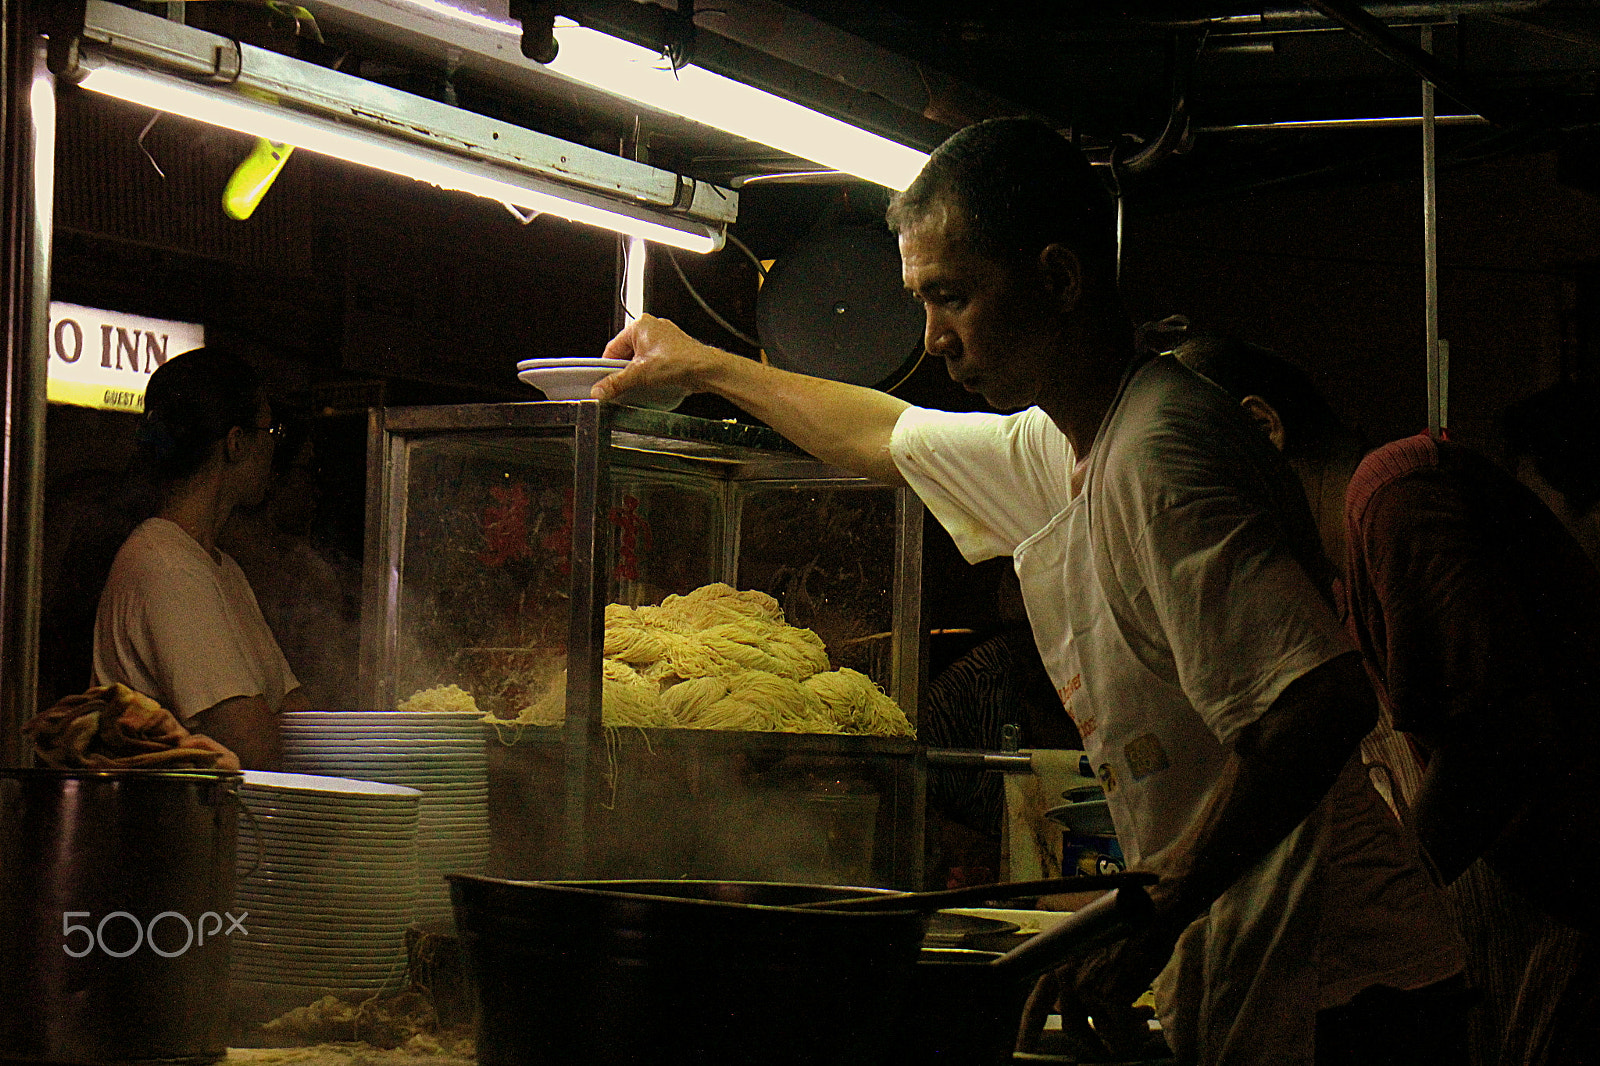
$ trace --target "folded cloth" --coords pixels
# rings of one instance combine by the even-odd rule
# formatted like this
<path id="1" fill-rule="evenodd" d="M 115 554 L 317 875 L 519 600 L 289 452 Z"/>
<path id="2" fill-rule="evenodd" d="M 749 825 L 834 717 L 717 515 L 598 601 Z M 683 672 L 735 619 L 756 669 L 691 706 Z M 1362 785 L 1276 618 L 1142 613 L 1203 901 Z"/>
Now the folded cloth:
<path id="1" fill-rule="evenodd" d="M 240 770 L 239 758 L 229 749 L 205 735 L 190 733 L 171 713 L 154 700 L 117 682 L 64 698 L 36 716 L 23 727 L 33 740 L 36 757 L 43 766 L 60 769 L 115 769 L 140 768 Z"/>

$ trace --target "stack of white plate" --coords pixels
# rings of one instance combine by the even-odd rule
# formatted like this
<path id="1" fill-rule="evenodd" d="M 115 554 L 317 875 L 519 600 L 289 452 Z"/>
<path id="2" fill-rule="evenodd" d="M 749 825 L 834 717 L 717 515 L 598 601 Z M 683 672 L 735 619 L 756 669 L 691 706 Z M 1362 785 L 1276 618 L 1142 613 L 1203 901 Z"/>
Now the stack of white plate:
<path id="1" fill-rule="evenodd" d="M 540 390 L 549 400 L 572 400 L 589 398 L 591 386 L 599 380 L 628 365 L 628 360 L 600 358 L 571 357 L 567 358 L 533 358 L 520 360 L 517 365 L 519 380 Z M 618 402 L 631 406 L 672 411 L 687 397 L 683 390 L 656 387 L 632 389 L 618 396 Z"/>
<path id="2" fill-rule="evenodd" d="M 422 793 L 407 787 L 324 776 L 246 771 L 239 795 L 244 809 L 238 822 L 237 881 L 233 914 L 239 916 L 245 935 L 230 933 L 230 979 L 236 984 L 253 986 L 257 995 L 270 993 L 304 1002 L 331 991 L 371 992 L 402 984 L 406 974 L 405 928 L 413 920 L 416 897 L 416 839 Z"/>
<path id="3" fill-rule="evenodd" d="M 487 797 L 487 762 L 482 717 L 474 713 L 390 711 L 290 712 L 281 715 L 285 768 L 306 773 L 327 774 L 406 786 L 422 792 L 417 828 L 417 887 L 414 918 L 421 923 L 454 920 L 446 873 L 482 873 L 488 863 L 490 844 Z"/>

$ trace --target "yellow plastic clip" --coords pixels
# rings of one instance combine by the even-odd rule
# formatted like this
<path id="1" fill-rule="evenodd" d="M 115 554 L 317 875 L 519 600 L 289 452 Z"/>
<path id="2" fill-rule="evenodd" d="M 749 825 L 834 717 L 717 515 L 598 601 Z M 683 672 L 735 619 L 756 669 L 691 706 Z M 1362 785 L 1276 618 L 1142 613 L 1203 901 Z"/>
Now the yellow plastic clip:
<path id="1" fill-rule="evenodd" d="M 257 137 L 253 150 L 234 171 L 226 185 L 223 194 L 223 208 L 228 217 L 240 221 L 248 219 L 259 205 L 283 168 L 293 150 L 293 146 Z"/>

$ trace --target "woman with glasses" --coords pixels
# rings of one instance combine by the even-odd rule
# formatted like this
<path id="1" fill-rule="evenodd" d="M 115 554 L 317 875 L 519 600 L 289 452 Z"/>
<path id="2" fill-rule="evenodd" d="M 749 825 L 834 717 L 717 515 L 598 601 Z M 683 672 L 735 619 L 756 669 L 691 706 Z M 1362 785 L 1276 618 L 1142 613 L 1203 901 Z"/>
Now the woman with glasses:
<path id="1" fill-rule="evenodd" d="M 306 700 L 258 606 L 247 579 L 232 558 L 217 547 L 217 536 L 236 506 L 260 504 L 269 486 L 276 442 L 284 430 L 274 420 L 257 373 L 237 352 L 211 345 L 170 359 L 150 376 L 138 441 L 138 460 L 158 487 L 159 510 L 136 528 L 119 549 L 99 602 L 94 634 L 94 684 L 120 682 L 159 701 L 193 732 L 203 733 L 233 749 L 246 769 L 276 769 L 280 761 L 279 712 L 308 709 Z"/>

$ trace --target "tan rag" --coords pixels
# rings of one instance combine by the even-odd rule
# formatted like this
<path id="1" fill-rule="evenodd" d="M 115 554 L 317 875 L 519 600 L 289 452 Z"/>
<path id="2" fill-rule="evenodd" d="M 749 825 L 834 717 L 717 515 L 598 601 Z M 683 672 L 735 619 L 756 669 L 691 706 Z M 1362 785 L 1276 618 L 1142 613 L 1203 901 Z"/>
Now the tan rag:
<path id="1" fill-rule="evenodd" d="M 207 736 L 191 733 L 155 700 L 117 683 L 90 689 L 81 694 L 69 696 L 32 718 L 24 728 L 33 740 L 36 757 L 43 766 L 58 769 L 199 769 L 240 770 L 239 758 L 231 750 Z"/>

